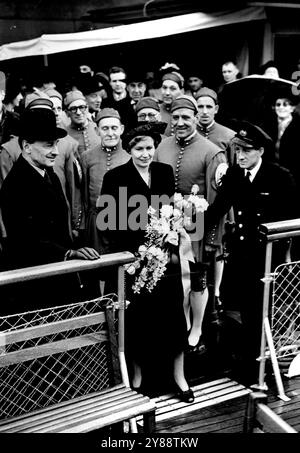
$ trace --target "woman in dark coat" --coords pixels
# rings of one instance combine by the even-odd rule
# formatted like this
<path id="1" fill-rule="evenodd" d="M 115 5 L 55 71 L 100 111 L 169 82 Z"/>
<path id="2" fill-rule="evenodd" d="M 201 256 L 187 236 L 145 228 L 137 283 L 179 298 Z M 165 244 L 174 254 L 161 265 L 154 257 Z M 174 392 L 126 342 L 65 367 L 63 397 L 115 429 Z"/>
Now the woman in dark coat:
<path id="1" fill-rule="evenodd" d="M 183 291 L 181 283 L 180 266 L 177 259 L 177 263 L 169 263 L 165 274 L 150 293 L 144 287 L 139 294 L 133 292 L 132 287 L 135 277 L 128 275 L 126 284 L 127 298 L 130 302 L 129 306 L 126 311 L 126 339 L 127 353 L 133 367 L 132 386 L 139 389 L 146 379 L 145 369 L 149 370 L 149 364 L 161 370 L 157 363 L 164 364 L 168 360 L 172 361 L 173 377 L 179 391 L 178 396 L 182 401 L 189 402 L 194 401 L 194 396 L 185 379 L 184 372 L 183 352 L 187 345 L 187 331 L 183 308 Z M 150 123 L 145 125 L 141 125 L 130 131 L 123 139 L 123 146 L 131 155 L 130 161 L 123 165 L 111 170 L 105 174 L 101 193 L 100 202 L 109 194 L 116 202 L 116 229 L 112 224 L 108 231 L 103 231 L 104 251 L 111 252 L 128 250 L 135 253 L 145 241 L 145 227 L 148 220 L 147 211 L 153 200 L 154 195 L 160 196 L 164 195 L 170 200 L 174 193 L 175 183 L 172 169 L 169 165 L 156 162 L 152 162 L 155 149 L 161 139 L 159 125 L 154 123 Z M 131 223 L 136 218 L 134 212 L 138 209 L 145 224 L 136 229 Z M 101 223 L 99 215 L 96 223 L 101 230 Z"/>
<path id="2" fill-rule="evenodd" d="M 298 97 L 293 94 L 289 88 L 289 91 L 283 90 L 274 98 L 273 106 L 274 110 L 273 116 L 266 125 L 265 130 L 273 140 L 275 147 L 275 161 L 286 168 L 290 170 L 293 175 L 298 188 L 300 188 L 300 154 L 299 150 L 300 140 L 300 117 L 295 111 L 296 105 L 299 101 Z"/>

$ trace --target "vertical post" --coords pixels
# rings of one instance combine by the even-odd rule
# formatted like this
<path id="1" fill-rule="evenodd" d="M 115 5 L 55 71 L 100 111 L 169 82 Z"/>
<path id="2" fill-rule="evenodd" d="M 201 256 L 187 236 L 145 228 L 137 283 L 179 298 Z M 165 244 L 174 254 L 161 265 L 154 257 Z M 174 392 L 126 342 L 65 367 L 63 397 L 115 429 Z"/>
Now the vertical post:
<path id="1" fill-rule="evenodd" d="M 266 247 L 265 263 L 265 267 L 264 278 L 261 280 L 264 282 L 263 305 L 262 317 L 261 334 L 260 360 L 259 373 L 259 388 L 264 390 L 265 384 L 264 380 L 265 372 L 265 359 L 266 361 L 265 352 L 266 346 L 265 325 L 264 321 L 267 316 L 268 318 L 269 306 L 270 288 L 271 278 L 270 274 L 271 272 L 272 250 L 272 242 L 267 242 Z"/>
<path id="2" fill-rule="evenodd" d="M 119 306 L 118 313 L 118 335 L 119 355 L 121 371 L 122 379 L 123 383 L 128 387 L 130 386 L 127 368 L 125 357 L 125 303 L 126 305 L 125 296 L 125 271 L 124 266 L 118 266 L 118 302 Z M 132 434 L 138 432 L 135 417 L 129 420 Z"/>
<path id="3" fill-rule="evenodd" d="M 269 60 L 272 60 L 274 57 L 274 34 L 272 33 L 270 21 L 269 23 L 268 21 L 265 23 L 263 40 L 262 59 L 262 64 Z"/>
<path id="4" fill-rule="evenodd" d="M 45 68 L 46 67 L 48 67 L 48 55 L 43 55 L 43 60 Z"/>

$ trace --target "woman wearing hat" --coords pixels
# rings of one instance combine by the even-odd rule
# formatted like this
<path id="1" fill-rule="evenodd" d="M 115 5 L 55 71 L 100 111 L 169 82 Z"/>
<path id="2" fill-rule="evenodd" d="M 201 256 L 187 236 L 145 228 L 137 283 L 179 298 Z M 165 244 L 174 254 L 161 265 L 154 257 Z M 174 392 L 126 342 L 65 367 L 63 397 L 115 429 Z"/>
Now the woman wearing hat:
<path id="1" fill-rule="evenodd" d="M 265 129 L 272 138 L 275 145 L 275 160 L 281 165 L 289 169 L 293 175 L 300 189 L 300 159 L 298 150 L 300 138 L 300 119 L 298 114 L 295 114 L 295 109 L 298 102 L 299 104 L 299 96 L 295 96 L 291 91 L 291 87 L 290 89 L 284 90 L 274 97 L 273 108 L 274 112 L 272 117 L 267 125 Z"/>
<path id="2" fill-rule="evenodd" d="M 167 272 L 150 293 L 142 287 L 140 294 L 133 293 L 132 288 L 133 281 L 129 275 L 126 287 L 128 292 L 127 296 L 131 303 L 126 311 L 126 341 L 128 358 L 132 364 L 132 387 L 140 390 L 141 385 L 146 388 L 151 373 L 151 382 L 153 378 L 153 370 L 162 370 L 156 373 L 160 383 L 166 377 L 163 372 L 164 366 L 168 372 L 172 369 L 172 375 L 178 390 L 178 397 L 183 401 L 189 403 L 194 400 L 193 392 L 189 387 L 184 375 L 183 351 L 187 345 L 186 325 L 182 303 L 183 293 L 181 284 L 179 263 L 168 263 Z M 147 219 L 147 212 L 154 195 L 161 196 L 165 195 L 170 199 L 174 193 L 174 178 L 172 169 L 169 165 L 152 161 L 155 149 L 161 140 L 162 127 L 166 128 L 164 123 L 149 123 L 138 126 L 127 133 L 123 140 L 123 146 L 131 154 L 131 159 L 125 164 L 111 170 L 105 174 L 100 199 L 110 195 L 116 202 L 117 224 L 126 222 L 127 228 L 103 231 L 103 238 L 106 244 L 104 251 L 109 252 L 121 251 L 125 249 L 135 253 L 145 241 L 145 230 L 130 228 L 130 220 L 138 205 L 132 206 L 128 201 L 137 196 L 148 202 L 140 209 Z M 127 196 L 126 218 L 121 218 L 120 210 L 121 204 L 121 197 Z M 101 223 L 97 222 L 98 228 L 101 229 Z"/>

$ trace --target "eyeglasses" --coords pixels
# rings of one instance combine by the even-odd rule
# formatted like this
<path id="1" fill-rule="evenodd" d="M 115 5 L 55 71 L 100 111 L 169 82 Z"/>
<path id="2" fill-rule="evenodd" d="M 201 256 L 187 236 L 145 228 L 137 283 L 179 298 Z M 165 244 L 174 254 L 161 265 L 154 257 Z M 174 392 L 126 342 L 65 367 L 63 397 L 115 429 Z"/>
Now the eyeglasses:
<path id="1" fill-rule="evenodd" d="M 157 119 L 156 118 L 158 114 L 153 113 L 149 113 L 147 114 L 138 114 L 138 118 L 142 120 L 146 120 L 148 118 L 151 120 Z"/>
<path id="2" fill-rule="evenodd" d="M 88 106 L 86 105 L 82 105 L 78 106 L 74 106 L 69 108 L 68 110 L 72 113 L 77 113 L 78 109 L 81 112 L 83 112 L 87 110 Z"/>
<path id="3" fill-rule="evenodd" d="M 277 107 L 282 107 L 280 106 L 286 107 L 291 105 L 289 102 L 285 101 L 281 102 L 276 102 L 275 105 Z"/>

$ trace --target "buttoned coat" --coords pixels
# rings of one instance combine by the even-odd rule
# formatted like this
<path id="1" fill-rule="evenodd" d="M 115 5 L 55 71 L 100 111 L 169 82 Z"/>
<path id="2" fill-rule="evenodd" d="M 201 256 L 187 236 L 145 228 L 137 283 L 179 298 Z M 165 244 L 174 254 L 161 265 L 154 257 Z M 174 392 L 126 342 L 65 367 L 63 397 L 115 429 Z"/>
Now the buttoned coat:
<path id="1" fill-rule="evenodd" d="M 262 160 L 262 164 L 252 182 L 245 177 L 245 170 L 236 165 L 228 169 L 219 192 L 214 202 L 208 209 L 208 216 L 211 226 L 233 206 L 236 224 L 231 240 L 230 254 L 225 267 L 222 285 L 222 295 L 225 311 L 238 310 L 241 314 L 244 338 L 243 348 L 249 370 L 253 379 L 257 377 L 257 364 L 256 359 L 259 353 L 261 334 L 263 298 L 263 284 L 261 280 L 264 276 L 265 251 L 266 247 L 259 234 L 259 224 L 264 223 L 290 219 L 298 217 L 299 210 L 295 201 L 297 199 L 294 180 L 290 172 L 277 164 Z M 280 263 L 284 262 L 286 249 L 286 243 L 279 242 L 273 253 L 272 269 Z M 207 240 L 213 242 L 214 229 L 212 226 Z"/>
<path id="2" fill-rule="evenodd" d="M 68 209 L 59 179 L 53 171 L 51 177 L 51 184 L 44 178 L 20 155 L 18 159 L 4 181 L 0 193 L 0 203 L 3 220 L 7 235 L 7 250 L 10 269 L 49 263 L 63 260 L 65 254 L 72 244 L 68 222 Z"/>

